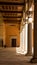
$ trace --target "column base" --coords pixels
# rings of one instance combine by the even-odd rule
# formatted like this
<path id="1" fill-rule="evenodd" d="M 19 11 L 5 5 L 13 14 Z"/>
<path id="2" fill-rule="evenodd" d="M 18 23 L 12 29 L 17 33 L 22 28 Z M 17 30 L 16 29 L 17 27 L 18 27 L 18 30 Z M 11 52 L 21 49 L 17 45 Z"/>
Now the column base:
<path id="1" fill-rule="evenodd" d="M 32 56 L 32 54 L 31 53 L 27 53 L 27 54 L 24 55 L 26 56 Z"/>
<path id="2" fill-rule="evenodd" d="M 29 61 L 32 63 L 37 63 L 37 58 L 33 58 Z"/>

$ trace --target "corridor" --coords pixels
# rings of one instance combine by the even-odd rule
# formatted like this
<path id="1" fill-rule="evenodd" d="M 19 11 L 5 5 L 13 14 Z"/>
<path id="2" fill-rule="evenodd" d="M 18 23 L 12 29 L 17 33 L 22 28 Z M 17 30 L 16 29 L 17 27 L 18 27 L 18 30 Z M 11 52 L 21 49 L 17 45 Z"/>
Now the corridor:
<path id="1" fill-rule="evenodd" d="M 37 63 L 33 64 L 35 63 L 31 63 L 29 62 L 32 57 L 30 56 L 21 55 L 16 53 L 16 48 L 10 48 L 12 47 L 8 48 L 0 48 L 0 65 L 37 65 Z"/>
<path id="2" fill-rule="evenodd" d="M 0 65 L 37 65 L 37 0 L 0 0 Z M 30 63 L 31 60 L 32 63 Z"/>

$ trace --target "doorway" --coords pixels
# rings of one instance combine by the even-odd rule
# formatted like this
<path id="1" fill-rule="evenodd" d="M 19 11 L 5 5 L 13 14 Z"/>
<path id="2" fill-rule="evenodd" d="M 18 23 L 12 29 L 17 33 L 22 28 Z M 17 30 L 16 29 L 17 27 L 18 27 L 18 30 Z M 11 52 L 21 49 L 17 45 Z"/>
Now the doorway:
<path id="1" fill-rule="evenodd" d="M 16 39 L 12 39 L 11 45 L 12 44 L 11 46 L 14 47 L 16 47 Z"/>
<path id="2" fill-rule="evenodd" d="M 0 39 L 0 47 L 3 47 L 3 39 Z"/>

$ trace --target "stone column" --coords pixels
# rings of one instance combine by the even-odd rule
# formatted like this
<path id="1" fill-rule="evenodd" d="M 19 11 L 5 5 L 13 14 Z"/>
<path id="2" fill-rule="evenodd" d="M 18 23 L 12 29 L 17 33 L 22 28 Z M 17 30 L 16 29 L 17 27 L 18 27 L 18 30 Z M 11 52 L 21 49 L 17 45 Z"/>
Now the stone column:
<path id="1" fill-rule="evenodd" d="M 28 26 L 27 22 L 24 26 L 24 51 L 25 55 L 27 52 L 27 48 L 28 36 Z"/>
<path id="2" fill-rule="evenodd" d="M 4 22 L 3 24 L 3 46 L 5 46 L 6 42 L 5 43 L 6 39 L 6 27 L 5 29 L 6 26 Z"/>
<path id="3" fill-rule="evenodd" d="M 32 62 L 37 63 L 37 0 L 34 0 L 34 11 L 35 9 L 34 16 L 34 52 L 33 57 L 31 61 Z"/>
<path id="4" fill-rule="evenodd" d="M 21 54 L 25 53 L 24 52 L 24 45 L 23 38 L 23 34 L 24 30 L 22 28 L 21 35 L 21 40 L 20 44 L 21 50 Z"/>
<path id="5" fill-rule="evenodd" d="M 28 26 L 28 42 L 27 47 L 28 45 L 27 50 L 27 54 L 25 55 L 32 55 L 32 23 L 29 23 Z"/>

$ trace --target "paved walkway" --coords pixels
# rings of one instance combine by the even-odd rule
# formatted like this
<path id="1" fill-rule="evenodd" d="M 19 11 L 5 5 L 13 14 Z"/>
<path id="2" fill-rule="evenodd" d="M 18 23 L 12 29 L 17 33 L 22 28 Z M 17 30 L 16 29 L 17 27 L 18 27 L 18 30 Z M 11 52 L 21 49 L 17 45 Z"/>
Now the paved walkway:
<path id="1" fill-rule="evenodd" d="M 31 58 L 30 56 L 18 55 L 16 53 L 16 49 L 14 48 L 0 48 L 0 65 L 37 65 L 37 62 L 36 64 L 32 63 L 29 63 L 29 62 Z"/>

